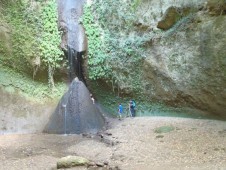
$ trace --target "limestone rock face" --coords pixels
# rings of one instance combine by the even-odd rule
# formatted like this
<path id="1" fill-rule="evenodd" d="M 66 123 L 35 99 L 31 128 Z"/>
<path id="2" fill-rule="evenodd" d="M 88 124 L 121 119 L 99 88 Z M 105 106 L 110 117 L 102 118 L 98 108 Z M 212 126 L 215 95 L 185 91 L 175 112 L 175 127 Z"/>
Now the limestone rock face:
<path id="1" fill-rule="evenodd" d="M 157 28 L 161 29 L 166 30 L 170 29 L 173 25 L 183 17 L 187 16 L 191 11 L 191 8 L 187 7 L 183 8 L 175 7 L 176 6 L 172 6 L 168 8 L 165 13 L 161 21 L 158 22 Z"/>
<path id="2" fill-rule="evenodd" d="M 8 25 L 9 24 L 3 23 L 5 22 L 0 19 L 1 20 L 0 27 L 0 54 L 10 54 L 11 52 L 11 33 L 10 33 L 11 31 Z"/>
<path id="3" fill-rule="evenodd" d="M 176 105 L 181 104 L 185 104 L 189 106 L 193 106 L 214 114 L 225 115 L 226 105 L 226 50 L 225 46 L 226 42 L 226 16 L 222 16 L 211 18 L 201 13 L 196 16 L 200 23 L 194 23 L 190 24 L 190 28 L 185 31 L 180 31 L 173 37 L 167 37 L 153 43 L 153 46 L 149 47 L 149 54 L 143 65 L 144 82 L 146 82 L 145 88 L 146 94 L 149 94 L 153 98 L 164 101 L 170 104 Z"/>
<path id="4" fill-rule="evenodd" d="M 104 118 L 100 112 L 92 101 L 90 97 L 90 94 L 88 90 L 81 80 L 80 82 L 77 78 L 71 83 L 71 84 L 67 93 L 63 96 L 56 109 L 52 116 L 51 116 L 49 121 L 44 130 L 44 132 L 48 133 L 61 134 L 71 134 L 92 133 L 96 133 L 103 128 L 104 124 Z"/>
<path id="5" fill-rule="evenodd" d="M 173 13 L 178 11 L 173 10 L 175 9 L 179 9 L 179 14 L 181 14 L 180 10 L 183 9 L 185 9 L 184 13 L 185 12 L 186 14 L 186 9 L 188 9 L 192 8 L 192 10 L 201 8 L 207 0 L 198 0 L 200 1 L 193 0 L 189 1 L 173 0 L 161 0 L 163 1 L 154 0 L 148 1 L 150 0 L 143 0 L 139 5 L 139 7 L 136 12 L 136 16 L 138 16 L 138 20 L 140 24 L 144 25 L 148 25 L 151 29 L 156 29 L 157 26 L 159 21 L 163 20 L 166 16 L 168 12 L 172 11 Z"/>
<path id="6" fill-rule="evenodd" d="M 208 0 L 207 4 L 206 6 L 208 10 L 210 15 L 221 15 L 226 14 L 226 1 L 224 0 Z"/>
<path id="7" fill-rule="evenodd" d="M 226 117 L 226 47 L 226 17 L 225 13 L 218 15 L 211 16 L 209 11 L 216 8 L 221 1 L 209 1 L 205 0 L 195 1 L 169 1 L 165 0 L 161 1 L 154 0 L 152 1 L 142 1 L 136 12 L 137 20 L 141 26 L 149 25 L 149 29 L 132 30 L 134 34 L 140 34 L 140 32 L 153 35 L 149 43 L 145 44 L 144 57 L 141 65 L 120 82 L 120 90 L 129 94 L 133 93 L 133 87 L 136 85 L 131 85 L 135 79 L 126 78 L 134 73 L 139 79 L 139 84 L 137 96 L 134 98 L 139 98 L 155 102 L 162 102 L 177 107 L 187 107 L 200 109 L 205 112 Z M 186 16 L 190 10 L 185 10 L 183 15 L 183 9 L 187 9 L 188 6 L 191 10 L 192 15 L 185 17 L 181 17 L 179 21 L 177 16 Z M 134 68 L 133 63 L 128 67 Z M 162 18 L 162 24 L 158 23 Z M 222 8 L 225 5 L 220 3 Z M 160 24 L 162 31 L 155 27 L 160 28 Z M 164 12 L 167 15 L 163 16 Z M 176 26 L 172 28 L 173 24 Z"/>

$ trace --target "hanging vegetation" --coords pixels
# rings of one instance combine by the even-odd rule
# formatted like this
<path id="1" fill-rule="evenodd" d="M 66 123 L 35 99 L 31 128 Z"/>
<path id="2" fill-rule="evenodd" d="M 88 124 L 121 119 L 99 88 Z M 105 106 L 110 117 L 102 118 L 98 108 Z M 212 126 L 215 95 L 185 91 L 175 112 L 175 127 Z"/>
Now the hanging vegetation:
<path id="1" fill-rule="evenodd" d="M 34 1 L 25 3 L 25 2 L 17 0 L 18 1 L 11 2 L 11 1 L 3 3 L 5 9 L 3 10 L 4 16 L 3 20 L 7 23 L 10 34 L 10 42 L 11 53 L 7 53 L 2 46 L 1 54 L 5 54 L 0 56 L 0 60 L 6 65 L 10 66 L 17 70 L 22 72 L 26 72 L 28 75 L 33 72 L 33 79 L 39 67 L 43 70 L 48 70 L 48 76 L 49 84 L 52 88 L 54 86 L 54 82 L 53 78 L 54 72 L 58 67 L 59 69 L 63 59 L 63 54 L 59 47 L 61 39 L 60 33 L 57 27 L 57 4 L 55 0 L 43 1 Z M 0 44 L 4 44 L 4 42 Z"/>
<path id="2" fill-rule="evenodd" d="M 89 68 L 88 66 L 89 72 L 89 78 L 95 80 L 99 78 L 107 78 L 109 75 L 110 70 L 110 66 L 106 64 L 107 55 L 105 52 L 105 48 L 106 48 L 104 40 L 102 37 L 105 36 L 101 34 L 103 33 L 100 27 L 95 23 L 92 12 L 91 6 L 87 5 L 85 5 L 84 8 L 84 16 L 83 14 L 82 22 L 86 29 L 86 34 L 89 40 L 88 62 Z"/>
<path id="3" fill-rule="evenodd" d="M 49 85 L 54 88 L 54 82 L 53 78 L 54 72 L 56 68 L 60 68 L 60 64 L 63 59 L 63 54 L 59 47 L 60 41 L 61 41 L 61 37 L 57 27 L 57 5 L 55 0 L 52 0 L 47 2 L 47 3 L 44 7 L 41 12 L 41 24 L 43 33 L 41 35 L 41 44 L 40 42 L 41 57 L 43 62 L 48 68 L 48 75 Z"/>
<path id="4" fill-rule="evenodd" d="M 54 80 L 54 73 L 56 73 L 59 68 L 63 68 L 62 62 L 63 58 L 63 54 L 60 49 L 59 46 L 61 40 L 60 33 L 57 28 L 57 4 L 55 0 L 44 1 L 46 0 L 27 1 L 15 0 L 16 1 L 8 0 L 9 1 L 0 0 L 1 4 L 0 11 L 0 21 L 1 25 L 0 30 L 0 67 L 6 71 L 3 72 L 16 72 L 19 74 L 10 74 L 10 79 L 8 76 L 7 80 L 12 79 L 14 80 L 9 83 L 17 89 L 33 97 L 37 97 L 39 96 L 33 93 L 33 84 L 41 84 L 42 88 L 37 87 L 36 92 L 40 94 L 45 94 L 46 97 L 61 96 L 66 87 L 58 81 Z M 5 83 L 5 78 L 6 74 L 2 77 L 0 77 L 0 85 L 7 86 L 10 84 Z M 20 76 L 26 77 L 27 79 L 26 84 Z M 48 80 L 50 88 L 46 85 Z M 52 87 L 55 86 L 54 91 Z M 39 71 L 38 76 L 36 73 Z"/>
<path id="5" fill-rule="evenodd" d="M 85 6 L 84 10 L 84 14 L 82 22 L 85 27 L 88 38 L 89 48 L 88 54 L 89 76 L 90 79 L 96 79 L 101 78 L 112 84 L 113 88 L 118 88 L 118 84 L 126 83 L 125 78 L 130 79 L 134 79 L 132 87 L 135 89 L 138 87 L 139 81 L 139 76 L 134 71 L 139 64 L 143 57 L 143 51 L 142 47 L 147 40 L 146 36 L 138 35 L 134 30 L 134 24 L 136 20 L 136 16 L 134 15 L 134 11 L 137 7 L 141 1 L 128 0 L 126 3 L 122 1 L 116 0 L 103 1 L 101 0 L 96 0 L 89 6 Z"/>

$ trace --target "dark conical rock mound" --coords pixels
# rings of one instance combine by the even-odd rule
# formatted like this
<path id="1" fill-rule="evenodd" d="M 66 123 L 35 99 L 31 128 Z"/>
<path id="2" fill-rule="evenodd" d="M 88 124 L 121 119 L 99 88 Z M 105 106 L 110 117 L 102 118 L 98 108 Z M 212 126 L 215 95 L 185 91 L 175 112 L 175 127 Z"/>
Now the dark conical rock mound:
<path id="1" fill-rule="evenodd" d="M 74 79 L 69 88 L 69 89 L 62 98 L 52 116 L 51 116 L 49 121 L 44 130 L 44 132 L 48 133 L 61 134 L 71 134 L 90 133 L 94 133 L 98 132 L 98 130 L 102 129 L 104 125 L 104 118 L 100 112 L 92 102 L 90 98 L 90 94 L 88 90 L 82 81 L 80 81 L 76 78 L 77 79 Z"/>

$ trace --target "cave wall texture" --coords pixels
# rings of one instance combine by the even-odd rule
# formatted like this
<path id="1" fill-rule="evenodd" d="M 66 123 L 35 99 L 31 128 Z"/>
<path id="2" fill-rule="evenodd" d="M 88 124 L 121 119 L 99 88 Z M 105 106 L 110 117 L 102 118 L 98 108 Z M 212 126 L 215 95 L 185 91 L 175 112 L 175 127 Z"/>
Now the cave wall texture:
<path id="1" fill-rule="evenodd" d="M 152 98 L 157 98 L 173 105 L 189 105 L 206 111 L 214 114 L 225 115 L 226 107 L 226 34 L 226 17 L 225 13 L 226 5 L 226 1 L 199 1 L 199 5 L 192 3 L 194 1 L 187 2 L 188 4 L 182 4 L 181 6 L 166 3 L 163 8 L 164 13 L 163 20 L 156 20 L 159 22 L 163 21 L 171 23 L 175 22 L 174 16 L 179 14 L 171 13 L 168 18 L 164 16 L 168 14 L 170 8 L 175 7 L 182 11 L 188 7 L 195 10 L 192 11 L 192 19 L 183 25 L 183 19 L 185 16 L 178 22 L 182 21 L 172 29 L 177 29 L 175 35 L 155 40 L 147 50 L 147 56 L 144 61 L 142 69 L 143 75 L 143 85 L 145 93 Z M 150 10 L 152 12 L 158 16 L 158 14 Z M 152 23 L 156 25 L 159 25 L 156 23 Z M 154 1 L 152 1 L 154 7 Z"/>

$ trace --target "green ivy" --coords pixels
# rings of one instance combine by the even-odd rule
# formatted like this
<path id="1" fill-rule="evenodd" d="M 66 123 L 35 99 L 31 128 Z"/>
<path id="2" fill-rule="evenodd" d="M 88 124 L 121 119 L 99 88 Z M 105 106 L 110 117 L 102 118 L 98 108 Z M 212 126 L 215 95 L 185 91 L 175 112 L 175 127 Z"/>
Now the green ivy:
<path id="1" fill-rule="evenodd" d="M 134 24 L 136 21 L 136 16 L 134 15 L 134 11 L 140 5 L 140 0 L 127 0 L 126 2 L 118 0 L 110 0 L 106 1 L 102 0 L 94 0 L 92 5 L 88 6 L 85 6 L 84 10 L 83 23 L 85 27 L 88 38 L 88 52 L 89 74 L 92 80 L 97 74 L 99 78 L 104 78 L 106 82 L 110 83 L 113 87 L 117 89 L 121 85 L 123 84 L 131 88 L 130 91 L 139 91 L 140 77 L 137 71 L 139 71 L 138 66 L 142 63 L 143 53 L 143 45 L 147 42 L 147 37 L 143 35 L 139 35 L 135 33 L 134 28 Z"/>
<path id="2" fill-rule="evenodd" d="M 110 67 L 107 65 L 106 64 L 106 60 L 107 56 L 105 52 L 104 54 L 104 50 L 105 46 L 104 41 L 101 37 L 105 36 L 101 34 L 101 30 L 95 22 L 91 11 L 91 6 L 87 5 L 85 5 L 84 8 L 84 14 L 82 18 L 82 22 L 86 30 L 86 34 L 88 38 L 89 42 L 88 59 L 88 66 L 89 78 L 93 80 L 95 80 L 101 78 L 107 78 L 110 71 Z"/>
<path id="3" fill-rule="evenodd" d="M 60 68 L 60 64 L 63 59 L 63 53 L 60 49 L 59 46 L 61 39 L 60 32 L 58 31 L 57 22 L 57 4 L 55 0 L 50 0 L 45 5 L 41 12 L 41 20 L 42 30 L 43 32 L 41 36 L 41 41 L 40 45 L 41 55 L 42 60 L 44 63 L 48 68 L 48 75 L 49 85 L 54 86 L 53 76 L 54 72 L 55 69 Z"/>
<path id="4" fill-rule="evenodd" d="M 58 30 L 57 23 L 57 2 L 54 0 L 47 0 L 49 1 L 39 0 L 31 3 L 30 1 L 27 2 L 19 0 L 9 1 L 3 3 L 4 9 L 3 11 L 5 23 L 9 26 L 10 32 L 10 41 L 11 48 L 12 53 L 6 54 L 6 51 L 3 51 L 3 44 L 0 48 L 0 53 L 5 55 L 0 55 L 0 60 L 6 65 L 11 67 L 16 70 L 21 72 L 25 72 L 32 77 L 32 72 L 34 75 L 34 67 L 40 67 L 40 70 L 47 70 L 49 83 L 53 88 L 54 82 L 53 76 L 56 69 L 60 68 L 62 61 L 63 57 L 63 53 L 60 49 L 59 46 L 61 39 L 61 35 Z M 37 65 L 34 65 L 33 61 L 37 58 L 41 58 L 41 62 Z M 32 7 L 33 3 L 36 3 L 37 8 Z"/>
<path id="5" fill-rule="evenodd" d="M 67 87 L 64 83 L 56 83 L 54 91 L 52 94 L 52 90 L 48 88 L 47 84 L 40 82 L 34 81 L 30 78 L 10 68 L 4 66 L 0 64 L 0 87 L 3 87 L 7 89 L 9 86 L 12 92 L 18 93 L 29 98 L 29 99 L 36 100 L 40 102 L 44 102 L 48 100 L 50 98 L 56 100 L 60 99 L 60 98 L 65 91 Z"/>
<path id="6" fill-rule="evenodd" d="M 17 0 L 17 1 L 13 2 L 9 1 L 4 7 L 5 8 L 3 12 L 5 16 L 4 20 L 6 21 L 8 26 L 11 30 L 11 43 L 12 53 L 6 54 L 9 56 L 2 58 L 6 64 L 17 69 L 21 71 L 26 71 L 30 72 L 31 69 L 32 71 L 32 66 L 30 63 L 31 59 L 38 54 L 38 50 L 39 42 L 38 43 L 37 38 L 38 30 L 37 21 L 35 17 L 38 14 L 36 12 L 27 10 L 27 5 Z"/>

